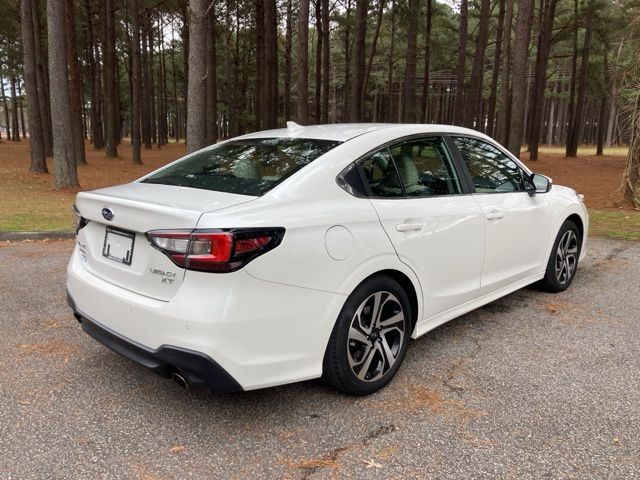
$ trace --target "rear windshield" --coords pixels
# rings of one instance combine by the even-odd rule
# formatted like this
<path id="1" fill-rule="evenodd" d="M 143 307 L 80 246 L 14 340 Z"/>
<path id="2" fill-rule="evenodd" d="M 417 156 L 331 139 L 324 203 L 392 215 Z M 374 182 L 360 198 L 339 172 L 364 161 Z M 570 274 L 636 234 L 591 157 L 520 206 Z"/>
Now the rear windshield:
<path id="1" fill-rule="evenodd" d="M 144 179 L 143 183 L 149 183 L 181 186 L 253 196 L 260 196 L 301 168 L 338 145 L 341 142 L 328 140 L 289 138 L 254 138 L 223 143 L 211 149 L 199 152 Z"/>

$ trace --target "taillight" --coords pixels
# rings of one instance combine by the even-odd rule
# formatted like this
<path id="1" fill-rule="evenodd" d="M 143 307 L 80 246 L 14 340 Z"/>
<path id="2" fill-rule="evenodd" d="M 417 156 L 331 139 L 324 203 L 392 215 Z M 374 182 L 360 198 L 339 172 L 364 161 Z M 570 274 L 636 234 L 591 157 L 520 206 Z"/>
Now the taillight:
<path id="1" fill-rule="evenodd" d="M 77 235 L 79 231 L 83 228 L 88 224 L 88 220 L 83 217 L 82 216 L 79 210 L 75 204 L 74 204 L 72 208 L 73 208 L 74 216 L 74 226 L 75 234 Z"/>
<path id="2" fill-rule="evenodd" d="M 241 268 L 253 259 L 278 246 L 284 237 L 285 229 L 280 227 L 274 228 L 265 228 L 198 230 L 157 230 L 148 232 L 147 237 L 153 246 L 169 257 L 175 264 L 187 269 L 212 272 L 229 272 Z"/>

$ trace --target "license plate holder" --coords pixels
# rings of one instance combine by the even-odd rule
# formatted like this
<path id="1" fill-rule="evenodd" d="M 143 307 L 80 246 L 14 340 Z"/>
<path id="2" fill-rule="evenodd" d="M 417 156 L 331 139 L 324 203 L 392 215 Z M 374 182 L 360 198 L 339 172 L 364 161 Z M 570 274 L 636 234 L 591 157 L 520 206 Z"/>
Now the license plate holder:
<path id="1" fill-rule="evenodd" d="M 106 227 L 105 235 L 102 254 L 104 257 L 119 263 L 129 266 L 131 266 L 136 233 L 111 227 Z"/>

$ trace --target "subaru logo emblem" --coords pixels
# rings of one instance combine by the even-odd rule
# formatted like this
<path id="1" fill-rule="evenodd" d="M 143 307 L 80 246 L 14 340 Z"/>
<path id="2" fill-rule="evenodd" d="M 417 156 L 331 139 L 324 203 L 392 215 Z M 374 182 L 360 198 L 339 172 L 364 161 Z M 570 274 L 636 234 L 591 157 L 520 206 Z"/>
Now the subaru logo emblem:
<path id="1" fill-rule="evenodd" d="M 105 220 L 110 221 L 114 218 L 114 215 L 112 211 L 108 208 L 103 208 L 102 211 L 102 215 Z"/>

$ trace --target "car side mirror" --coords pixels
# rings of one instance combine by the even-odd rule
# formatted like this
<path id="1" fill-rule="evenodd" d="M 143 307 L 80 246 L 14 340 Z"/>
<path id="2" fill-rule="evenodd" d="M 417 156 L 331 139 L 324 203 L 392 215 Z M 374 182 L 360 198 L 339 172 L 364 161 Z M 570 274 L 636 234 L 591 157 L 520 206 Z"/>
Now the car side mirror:
<path id="1" fill-rule="evenodd" d="M 529 195 L 533 197 L 537 194 L 546 193 L 551 190 L 552 184 L 552 180 L 548 177 L 544 175 L 534 173 L 530 178 L 525 181 L 525 188 Z"/>

